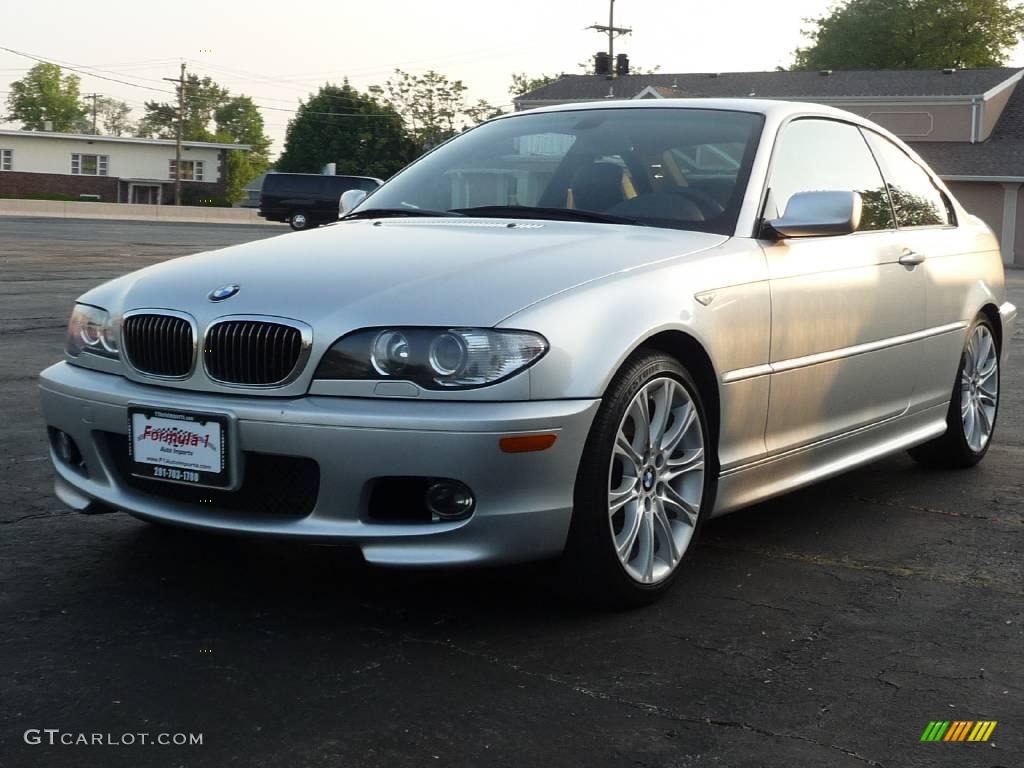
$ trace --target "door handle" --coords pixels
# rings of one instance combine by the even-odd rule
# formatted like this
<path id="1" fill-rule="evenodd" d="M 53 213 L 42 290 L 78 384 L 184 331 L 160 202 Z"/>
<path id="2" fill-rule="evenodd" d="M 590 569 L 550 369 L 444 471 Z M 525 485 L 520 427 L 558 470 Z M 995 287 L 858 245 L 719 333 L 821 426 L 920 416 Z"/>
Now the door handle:
<path id="1" fill-rule="evenodd" d="M 912 267 L 916 266 L 924 262 L 926 257 L 922 254 L 908 249 L 903 252 L 898 261 L 901 265 Z"/>

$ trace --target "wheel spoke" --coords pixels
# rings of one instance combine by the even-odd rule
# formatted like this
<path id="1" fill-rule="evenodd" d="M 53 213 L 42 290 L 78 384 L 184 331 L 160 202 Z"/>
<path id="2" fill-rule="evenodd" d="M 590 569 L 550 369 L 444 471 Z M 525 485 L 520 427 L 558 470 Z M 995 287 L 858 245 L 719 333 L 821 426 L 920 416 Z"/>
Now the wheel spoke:
<path id="1" fill-rule="evenodd" d="M 622 531 L 616 539 L 616 549 L 621 560 L 627 561 L 635 543 L 643 523 L 644 514 L 638 505 L 631 507 L 632 513 L 630 516 L 627 509 L 626 524 Z"/>
<path id="2" fill-rule="evenodd" d="M 631 482 L 624 488 L 617 489 L 609 493 L 609 515 L 613 516 L 629 503 L 635 501 L 639 498 L 638 481 L 637 477 L 630 477 Z"/>
<path id="3" fill-rule="evenodd" d="M 670 482 L 687 473 L 703 470 L 705 466 L 704 461 L 704 453 L 702 448 L 697 448 L 679 457 L 667 461 L 660 478 L 664 482 Z"/>
<path id="4" fill-rule="evenodd" d="M 631 464 L 634 471 L 634 476 L 639 475 L 643 461 L 642 457 L 626 436 L 621 430 L 617 436 L 615 448 L 615 454 L 624 458 Z"/>
<path id="5" fill-rule="evenodd" d="M 985 438 L 991 433 L 991 424 L 988 415 L 979 401 L 976 405 L 978 422 L 980 431 L 979 438 Z"/>
<path id="6" fill-rule="evenodd" d="M 675 512 L 678 517 L 692 527 L 696 526 L 698 514 L 698 510 L 669 484 L 665 484 L 659 498 L 664 506 L 666 512 Z"/>
<path id="7" fill-rule="evenodd" d="M 655 527 L 662 545 L 661 551 L 665 553 L 664 558 L 670 567 L 675 565 L 681 556 L 672 528 L 671 522 L 664 508 L 662 501 L 658 499 L 655 504 L 653 517 Z"/>
<path id="8" fill-rule="evenodd" d="M 966 406 L 967 410 L 964 416 L 964 434 L 969 443 L 973 444 L 975 435 L 976 417 L 976 412 L 973 400 L 968 400 Z"/>
<path id="9" fill-rule="evenodd" d="M 634 440 L 641 440 L 645 441 L 639 451 L 645 450 L 650 445 L 649 440 L 651 424 L 646 392 L 642 390 L 634 400 L 629 412 L 634 424 Z"/>
<path id="10" fill-rule="evenodd" d="M 671 414 L 671 405 L 674 381 L 665 379 L 654 392 L 652 398 L 654 410 L 650 417 L 650 445 L 656 447 L 660 445 Z"/>
<path id="11" fill-rule="evenodd" d="M 994 357 L 985 362 L 985 366 L 978 372 L 978 377 L 979 383 L 984 383 L 989 381 L 997 373 L 997 359 Z"/>
<path id="12" fill-rule="evenodd" d="M 637 558 L 638 562 L 638 569 L 642 576 L 642 581 L 646 583 L 653 581 L 654 558 L 654 537 L 653 516 L 649 514 L 641 514 L 641 529 L 638 537 L 639 549 Z"/>
<path id="13" fill-rule="evenodd" d="M 991 337 L 986 330 L 985 332 L 979 334 L 980 340 L 976 350 L 976 363 L 975 370 L 980 375 L 984 375 L 986 367 L 989 365 L 990 359 L 994 366 L 994 345 Z"/>
<path id="14" fill-rule="evenodd" d="M 672 456 L 688 432 L 697 419 L 696 409 L 691 402 L 685 406 L 677 409 L 675 421 L 670 430 L 664 434 L 658 448 L 668 457 Z M 685 408 L 685 414 L 680 416 L 679 412 Z"/>

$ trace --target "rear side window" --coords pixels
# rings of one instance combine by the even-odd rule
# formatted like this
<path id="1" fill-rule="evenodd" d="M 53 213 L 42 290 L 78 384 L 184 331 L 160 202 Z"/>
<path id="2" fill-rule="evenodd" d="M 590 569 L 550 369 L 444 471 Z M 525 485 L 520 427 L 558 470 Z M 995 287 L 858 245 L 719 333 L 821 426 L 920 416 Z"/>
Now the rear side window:
<path id="1" fill-rule="evenodd" d="M 269 174 L 264 183 L 264 192 L 281 196 L 308 196 L 315 193 L 316 186 L 319 182 L 319 177 L 309 177 L 295 176 L 288 174 Z"/>
<path id="2" fill-rule="evenodd" d="M 783 215 L 790 198 L 798 192 L 819 191 L 855 191 L 861 194 L 863 202 L 860 230 L 883 230 L 895 228 L 892 211 L 881 173 L 860 131 L 852 125 L 829 120 L 803 119 L 792 122 L 784 128 L 775 149 L 769 196 L 764 217 L 770 219 Z"/>
<path id="3" fill-rule="evenodd" d="M 871 131 L 865 131 L 865 135 L 885 175 L 899 227 L 944 226 L 951 224 L 951 217 L 948 202 L 926 171 L 897 146 L 887 139 Z"/>

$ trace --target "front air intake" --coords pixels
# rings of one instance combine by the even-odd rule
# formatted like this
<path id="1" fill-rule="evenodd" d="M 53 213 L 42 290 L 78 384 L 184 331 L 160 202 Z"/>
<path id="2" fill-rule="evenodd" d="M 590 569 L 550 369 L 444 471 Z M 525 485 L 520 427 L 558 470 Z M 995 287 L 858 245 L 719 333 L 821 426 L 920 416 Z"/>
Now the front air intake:
<path id="1" fill-rule="evenodd" d="M 204 344 L 204 364 L 209 377 L 221 383 L 251 386 L 269 386 L 280 385 L 292 379 L 297 372 L 304 344 L 302 331 L 298 328 L 280 323 L 254 320 L 224 320 L 213 325 L 207 332 Z"/>
<path id="2" fill-rule="evenodd" d="M 191 372 L 195 356 L 195 344 L 192 322 L 182 317 L 163 314 L 136 314 L 125 317 L 122 329 L 122 347 L 127 360 L 139 373 L 166 378 L 183 378 Z"/>

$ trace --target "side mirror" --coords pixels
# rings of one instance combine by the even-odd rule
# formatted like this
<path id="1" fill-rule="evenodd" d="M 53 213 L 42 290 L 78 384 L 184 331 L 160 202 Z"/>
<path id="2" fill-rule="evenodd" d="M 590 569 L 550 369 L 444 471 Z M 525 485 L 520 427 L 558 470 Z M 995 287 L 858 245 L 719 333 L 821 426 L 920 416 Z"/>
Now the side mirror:
<path id="1" fill-rule="evenodd" d="M 367 192 L 360 189 L 351 189 L 346 191 L 340 196 L 339 203 L 339 218 L 348 214 L 366 198 Z"/>
<path id="2" fill-rule="evenodd" d="M 782 217 L 766 222 L 769 227 L 781 237 L 796 237 L 829 236 L 850 234 L 858 230 L 860 225 L 863 205 L 861 196 L 858 192 L 844 191 L 809 191 L 794 194 L 789 200 Z"/>

